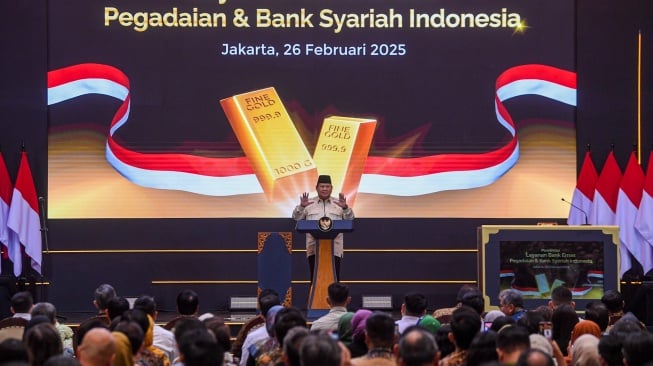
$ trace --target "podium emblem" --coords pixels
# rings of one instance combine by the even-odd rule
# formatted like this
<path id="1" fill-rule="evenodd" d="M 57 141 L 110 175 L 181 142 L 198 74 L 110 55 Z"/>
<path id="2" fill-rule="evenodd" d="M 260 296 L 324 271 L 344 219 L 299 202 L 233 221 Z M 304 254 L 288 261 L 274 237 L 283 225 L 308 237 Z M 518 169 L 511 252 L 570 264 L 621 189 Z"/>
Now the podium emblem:
<path id="1" fill-rule="evenodd" d="M 333 227 L 333 221 L 328 217 L 326 216 L 319 219 L 318 227 L 320 231 L 325 232 L 330 232 Z"/>

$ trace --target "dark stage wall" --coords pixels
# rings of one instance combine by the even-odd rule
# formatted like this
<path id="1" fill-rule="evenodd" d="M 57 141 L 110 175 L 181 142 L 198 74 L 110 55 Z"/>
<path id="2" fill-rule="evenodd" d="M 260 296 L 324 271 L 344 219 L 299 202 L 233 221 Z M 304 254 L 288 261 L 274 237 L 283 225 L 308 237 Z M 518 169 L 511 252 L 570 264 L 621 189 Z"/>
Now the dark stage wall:
<path id="1" fill-rule="evenodd" d="M 207 219 L 77 220 L 48 221 L 48 248 L 54 252 L 44 254 L 44 285 L 37 286 L 39 299 L 53 302 L 61 312 L 92 311 L 92 292 L 99 283 L 113 283 L 121 295 L 156 294 L 162 309 L 174 309 L 174 295 L 182 288 L 192 287 L 200 293 L 203 311 L 225 310 L 230 295 L 254 295 L 256 286 L 250 282 L 256 280 L 256 233 L 263 231 L 293 231 L 291 219 Z M 645 148 L 642 165 L 646 167 L 653 136 L 653 4 L 646 0 L 618 2 L 606 0 L 578 0 L 576 7 L 576 68 L 578 77 L 577 140 L 578 165 L 582 160 L 586 145 L 591 143 L 595 165 L 599 171 L 612 144 L 619 164 L 624 168 L 636 137 L 636 80 L 637 34 L 640 29 L 644 38 L 643 115 L 642 144 Z M 452 303 L 459 285 L 476 282 L 476 228 L 483 224 L 534 224 L 540 221 L 555 221 L 563 225 L 567 218 L 543 217 L 534 219 L 357 219 L 357 231 L 347 237 L 347 251 L 343 264 L 343 280 L 350 280 L 355 302 L 364 294 L 391 294 L 399 304 L 401 295 L 410 289 L 420 289 L 428 294 L 431 309 Z M 45 196 L 47 191 L 47 111 L 46 107 L 47 27 L 46 0 L 0 1 L 0 146 L 13 181 L 17 170 L 21 143 L 27 148 L 39 196 Z M 308 290 L 308 277 L 303 250 L 303 237 L 295 234 L 293 259 L 294 305 L 304 307 Z M 152 253 L 147 250 L 182 249 L 213 249 L 218 243 L 232 253 Z M 142 250 L 138 253 L 74 253 L 65 251 L 109 249 Z M 175 281 L 206 280 L 225 282 L 212 284 L 158 283 L 167 280 Z M 402 248 L 416 249 L 414 252 L 400 252 Z"/>

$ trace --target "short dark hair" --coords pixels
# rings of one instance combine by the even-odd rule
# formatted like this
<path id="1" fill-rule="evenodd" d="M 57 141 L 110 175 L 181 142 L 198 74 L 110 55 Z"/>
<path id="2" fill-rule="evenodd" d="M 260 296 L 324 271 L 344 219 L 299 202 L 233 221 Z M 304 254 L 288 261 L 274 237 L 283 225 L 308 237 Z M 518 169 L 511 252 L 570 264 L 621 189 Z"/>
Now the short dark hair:
<path id="1" fill-rule="evenodd" d="M 526 328 L 529 334 L 534 334 L 539 333 L 539 323 L 545 320 L 544 316 L 539 312 L 529 310 L 525 312 L 523 316 L 515 323 Z"/>
<path id="2" fill-rule="evenodd" d="M 145 333 L 140 325 L 137 321 L 129 319 L 129 317 L 124 317 L 124 319 L 117 321 L 112 324 L 112 331 L 123 333 L 128 339 L 130 343 L 132 355 L 136 355 L 138 352 L 143 342 L 145 337 Z"/>
<path id="3" fill-rule="evenodd" d="M 191 315 L 195 314 L 198 310 L 199 303 L 199 299 L 198 294 L 194 291 L 190 289 L 185 289 L 179 293 L 176 300 L 178 312 L 182 315 Z"/>
<path id="4" fill-rule="evenodd" d="M 129 310 L 129 303 L 126 298 L 122 297 L 114 297 L 108 302 L 106 307 L 109 319 L 112 320 L 117 317 L 122 315 L 125 312 Z"/>
<path id="5" fill-rule="evenodd" d="M 481 292 L 479 288 L 473 285 L 472 285 L 467 284 L 462 286 L 459 290 L 457 294 L 456 301 L 460 303 L 465 295 L 465 294 L 470 293 L 476 293 L 480 294 Z"/>
<path id="6" fill-rule="evenodd" d="M 365 328 L 367 336 L 376 347 L 381 347 L 390 348 L 394 345 L 395 327 L 395 323 L 392 317 L 386 313 L 378 312 L 374 312 L 366 319 Z"/>
<path id="7" fill-rule="evenodd" d="M 551 299 L 555 307 L 561 304 L 570 304 L 572 301 L 572 293 L 570 289 L 566 286 L 562 285 L 554 288 L 551 292 Z"/>
<path id="8" fill-rule="evenodd" d="M 259 300 L 259 304 L 262 316 L 266 316 L 270 308 L 274 306 L 282 304 L 279 295 L 275 291 L 267 294 L 268 295 L 262 296 Z"/>
<path id="9" fill-rule="evenodd" d="M 25 344 L 21 340 L 12 338 L 8 338 L 1 342 L 0 343 L 0 364 L 11 362 L 22 361 L 28 362 L 28 352 Z"/>
<path id="10" fill-rule="evenodd" d="M 328 286 L 328 297 L 336 304 L 345 304 L 349 296 L 349 290 L 348 286 L 344 284 L 339 282 L 335 282 Z"/>
<path id="11" fill-rule="evenodd" d="M 643 330 L 642 332 L 631 334 L 626 338 L 623 344 L 623 356 L 628 365 L 643 365 L 653 361 L 653 352 L 650 351 L 653 349 L 653 334 Z"/>
<path id="12" fill-rule="evenodd" d="M 41 302 L 36 304 L 32 307 L 31 314 L 32 316 L 36 316 L 41 315 L 45 316 L 49 319 L 52 324 L 55 324 L 56 320 L 56 309 L 54 305 L 50 303 L 46 302 Z"/>
<path id="13" fill-rule="evenodd" d="M 398 350 L 399 356 L 407 366 L 418 366 L 432 364 L 436 356 L 437 356 L 438 348 L 433 335 L 429 332 L 416 326 L 408 327 L 401 336 L 398 343 Z"/>
<path id="14" fill-rule="evenodd" d="M 108 329 L 107 325 L 105 321 L 98 317 L 94 317 L 82 322 L 79 326 L 74 333 L 74 337 L 73 341 L 75 350 L 76 350 L 77 346 L 81 345 L 84 337 L 87 332 L 94 328 L 99 328 Z"/>
<path id="15" fill-rule="evenodd" d="M 606 330 L 609 324 L 609 312 L 606 306 L 602 302 L 598 301 L 593 301 L 587 304 L 585 312 L 585 320 L 590 320 L 595 322 L 603 333 Z"/>
<path id="16" fill-rule="evenodd" d="M 224 356 L 224 351 L 218 344 L 214 336 L 205 328 L 196 328 L 184 333 L 179 341 L 179 353 L 184 356 L 184 366 L 213 366 L 222 364 Z"/>
<path id="17" fill-rule="evenodd" d="M 511 325 L 503 328 L 498 332 L 497 337 L 496 347 L 506 352 L 513 352 L 520 349 L 530 349 L 530 340 L 528 330 L 520 325 Z"/>
<path id="18" fill-rule="evenodd" d="M 530 357 L 535 354 L 539 355 L 545 358 L 547 366 L 554 366 L 555 362 L 551 356 L 545 352 L 539 349 L 534 348 L 523 352 L 518 359 L 516 366 L 526 366 L 530 365 L 529 360 Z"/>
<path id="19" fill-rule="evenodd" d="M 206 328 L 205 324 L 197 318 L 193 317 L 185 317 L 180 319 L 175 324 L 174 331 L 174 335 L 175 339 L 179 344 L 179 340 L 183 337 L 185 333 L 193 330 L 199 328 Z"/>
<path id="20" fill-rule="evenodd" d="M 294 327 L 300 326 L 306 328 L 307 324 L 306 320 L 302 314 L 297 308 L 291 307 L 284 307 L 279 310 L 275 316 L 274 325 L 274 330 L 275 336 L 279 344 L 282 345 L 284 338 L 289 330 Z"/>
<path id="21" fill-rule="evenodd" d="M 51 323 L 47 322 L 38 324 L 26 330 L 22 340 L 26 344 L 30 358 L 30 365 L 35 366 L 42 366 L 49 357 L 63 353 L 63 345 L 59 333 Z"/>
<path id="22" fill-rule="evenodd" d="M 10 300 L 11 306 L 16 313 L 27 313 L 31 310 L 33 303 L 33 298 L 30 292 L 26 291 L 22 291 L 13 295 Z"/>
<path id="23" fill-rule="evenodd" d="M 491 361 L 498 361 L 498 354 L 496 350 L 496 341 L 498 336 L 496 332 L 492 331 L 487 331 L 485 332 L 478 332 L 472 341 L 468 350 L 466 361 L 468 365 L 479 365 Z"/>
<path id="24" fill-rule="evenodd" d="M 338 343 L 327 334 L 323 332 L 319 332 L 317 333 L 312 333 L 305 337 L 301 344 L 300 353 L 301 365 L 321 366 L 337 366 L 341 364 L 342 352 Z"/>
<path id="25" fill-rule="evenodd" d="M 98 308 L 101 310 L 105 310 L 107 307 L 109 301 L 116 296 L 116 291 L 111 285 L 107 284 L 102 284 L 94 291 L 94 299 Z"/>
<path id="26" fill-rule="evenodd" d="M 305 337 L 309 335 L 309 330 L 305 327 L 292 327 L 287 333 L 283 340 L 282 347 L 283 352 L 288 359 L 288 363 L 292 366 L 300 366 L 300 349 L 303 341 Z"/>
<path id="27" fill-rule="evenodd" d="M 615 334 L 610 333 L 602 336 L 599 341 L 598 348 L 599 355 L 604 359 L 608 366 L 623 366 L 623 358 L 622 351 L 623 343 L 619 336 Z"/>
<path id="28" fill-rule="evenodd" d="M 476 311 L 466 306 L 462 306 L 453 312 L 451 322 L 451 328 L 457 347 L 463 350 L 468 349 L 476 333 L 480 331 L 481 323 L 480 317 Z"/>
<path id="29" fill-rule="evenodd" d="M 413 315 L 420 316 L 427 310 L 428 302 L 424 294 L 417 292 L 410 292 L 405 295 L 404 300 L 405 307 L 406 311 L 409 315 Z"/>
<path id="30" fill-rule="evenodd" d="M 462 305 L 468 306 L 476 311 L 479 315 L 479 316 L 483 314 L 485 306 L 485 302 L 482 295 L 483 294 L 471 292 L 464 295 L 462 301 L 461 300 Z"/>
<path id="31" fill-rule="evenodd" d="M 212 317 L 207 319 L 203 320 L 203 324 L 211 331 L 212 331 L 218 343 L 224 351 L 230 351 L 232 346 L 231 342 L 230 331 L 229 325 L 225 324 L 224 320 L 219 317 Z"/>
<path id="32" fill-rule="evenodd" d="M 156 310 L 156 303 L 154 297 L 147 295 L 140 295 L 134 302 L 133 308 L 142 310 L 146 313 L 154 317 Z"/>
<path id="33" fill-rule="evenodd" d="M 624 301 L 623 297 L 621 293 L 615 290 L 607 290 L 602 297 L 601 300 L 606 306 L 610 313 L 615 313 L 619 312 L 623 310 Z"/>

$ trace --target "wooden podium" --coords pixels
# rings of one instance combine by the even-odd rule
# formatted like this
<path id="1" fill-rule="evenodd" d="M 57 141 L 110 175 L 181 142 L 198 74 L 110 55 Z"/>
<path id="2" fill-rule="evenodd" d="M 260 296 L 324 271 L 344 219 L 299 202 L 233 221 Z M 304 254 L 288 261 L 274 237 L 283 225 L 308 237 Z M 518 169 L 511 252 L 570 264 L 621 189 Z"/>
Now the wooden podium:
<path id="1" fill-rule="evenodd" d="M 307 319 L 316 319 L 326 314 L 330 309 L 326 299 L 328 295 L 328 286 L 332 283 L 336 282 L 335 269 L 333 254 L 333 240 L 338 234 L 353 231 L 353 220 L 330 220 L 330 224 L 328 228 L 321 226 L 321 220 L 298 220 L 296 227 L 297 232 L 313 235 L 317 239 L 316 247 L 315 268 L 314 266 L 313 281 L 310 290 L 307 308 Z"/>

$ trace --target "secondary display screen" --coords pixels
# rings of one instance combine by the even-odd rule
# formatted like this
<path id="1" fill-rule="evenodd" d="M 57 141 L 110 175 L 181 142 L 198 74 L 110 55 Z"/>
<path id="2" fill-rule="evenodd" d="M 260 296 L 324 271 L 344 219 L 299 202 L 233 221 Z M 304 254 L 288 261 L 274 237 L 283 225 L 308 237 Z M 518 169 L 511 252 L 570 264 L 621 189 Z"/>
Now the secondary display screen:
<path id="1" fill-rule="evenodd" d="M 342 191 L 358 217 L 549 218 L 566 217 L 569 208 L 559 197 L 571 197 L 576 177 L 574 26 L 574 3 L 569 1 L 405 0 L 316 1 L 206 0 L 93 1 L 71 0 L 64 5 L 49 2 L 48 102 L 49 116 L 48 167 L 48 215 L 50 219 L 111 218 L 288 217 L 304 191 L 314 195 L 318 174 L 332 176 L 335 197 Z"/>

